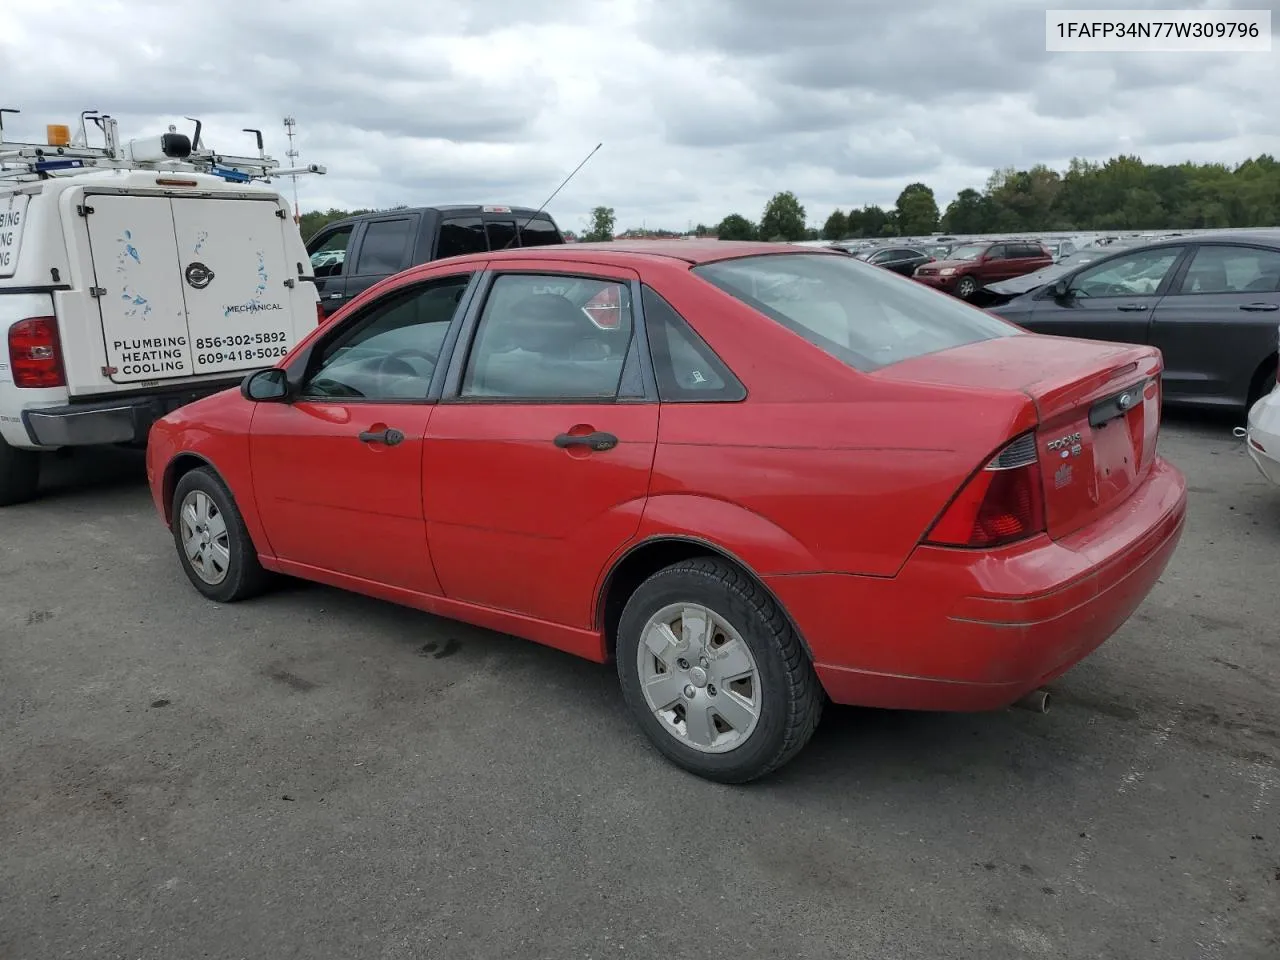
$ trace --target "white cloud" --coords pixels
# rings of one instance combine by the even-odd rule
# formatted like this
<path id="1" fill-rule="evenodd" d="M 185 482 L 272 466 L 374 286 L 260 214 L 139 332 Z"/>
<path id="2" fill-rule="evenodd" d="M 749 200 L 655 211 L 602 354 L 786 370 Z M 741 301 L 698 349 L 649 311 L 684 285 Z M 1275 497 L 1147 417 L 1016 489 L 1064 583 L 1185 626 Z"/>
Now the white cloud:
<path id="1" fill-rule="evenodd" d="M 327 164 L 330 175 L 299 182 L 303 207 L 352 207 L 470 201 L 538 204 L 598 141 L 605 146 L 550 207 L 564 227 L 578 228 L 596 203 L 615 207 L 620 226 L 713 223 L 731 211 L 755 218 L 772 192 L 793 189 L 818 224 L 835 205 L 892 204 L 904 184 L 919 179 L 934 187 L 943 206 L 963 186 L 981 186 L 992 168 L 1137 152 L 1149 161 L 1234 160 L 1280 149 L 1273 99 L 1280 77 L 1277 55 L 1049 55 L 1043 50 L 1043 4 L 1011 0 L 923 0 L 913 4 L 853 3 L 843 0 L 699 0 L 695 5 L 643 0 L 428 0 L 412 6 L 392 0 L 223 1 L 215 8 L 155 0 L 49 0 L 0 7 L 0 96 L 25 112 L 5 125 L 10 136 L 36 136 L 48 122 L 73 122 L 80 109 L 95 108 L 119 117 L 125 137 L 147 135 L 192 115 L 205 121 L 205 143 L 230 153 L 250 149 L 243 127 L 263 128 L 273 155 L 284 156 L 283 115 L 297 117 L 303 159 Z M 1153 0 L 1124 0 L 1123 7 L 1164 5 Z"/>

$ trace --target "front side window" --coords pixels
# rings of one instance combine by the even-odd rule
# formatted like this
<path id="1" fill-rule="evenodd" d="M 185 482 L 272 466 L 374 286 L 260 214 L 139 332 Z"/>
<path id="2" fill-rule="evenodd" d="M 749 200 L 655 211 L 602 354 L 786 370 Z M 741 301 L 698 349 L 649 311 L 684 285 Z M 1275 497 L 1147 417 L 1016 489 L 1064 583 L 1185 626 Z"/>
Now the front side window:
<path id="1" fill-rule="evenodd" d="M 393 219 L 367 223 L 360 248 L 356 275 L 365 276 L 397 273 L 407 265 L 408 251 L 415 220 L 410 218 Z"/>
<path id="2" fill-rule="evenodd" d="M 1178 290 L 1182 294 L 1227 293 L 1252 293 L 1275 292 L 1280 286 L 1280 251 L 1248 247 L 1205 245 L 1198 249 Z"/>
<path id="3" fill-rule="evenodd" d="M 869 371 L 910 358 L 982 340 L 1022 334 L 1018 328 L 987 313 L 848 258 L 824 254 L 787 254 L 754 256 L 703 264 L 693 269 L 693 273 L 858 370 Z"/>
<path id="4" fill-rule="evenodd" d="M 314 276 L 318 278 L 338 276 L 344 272 L 345 255 L 352 236 L 353 226 L 346 226 L 326 235 L 310 250 L 309 255 Z"/>
<path id="5" fill-rule="evenodd" d="M 1183 251 L 1182 247 L 1163 247 L 1125 254 L 1101 263 L 1078 274 L 1071 283 L 1071 294 L 1076 297 L 1121 297 L 1154 295 L 1160 285 Z"/>
<path id="6" fill-rule="evenodd" d="M 992 246 L 987 249 L 986 254 L 987 258 L 993 260 L 1005 259 L 1010 257 L 1011 253 L 1008 245 L 998 244 Z"/>
<path id="7" fill-rule="evenodd" d="M 495 279 L 485 304 L 467 364 L 461 392 L 462 397 L 500 399 L 614 400 L 618 397 L 628 354 L 632 346 L 633 320 L 629 285 L 621 281 L 552 275 L 508 274 Z"/>
<path id="8" fill-rule="evenodd" d="M 421 400 L 426 397 L 447 331 L 470 280 L 470 275 L 458 275 L 391 292 L 363 312 L 360 318 L 323 348 L 300 392 L 301 399 L 405 401 Z"/>

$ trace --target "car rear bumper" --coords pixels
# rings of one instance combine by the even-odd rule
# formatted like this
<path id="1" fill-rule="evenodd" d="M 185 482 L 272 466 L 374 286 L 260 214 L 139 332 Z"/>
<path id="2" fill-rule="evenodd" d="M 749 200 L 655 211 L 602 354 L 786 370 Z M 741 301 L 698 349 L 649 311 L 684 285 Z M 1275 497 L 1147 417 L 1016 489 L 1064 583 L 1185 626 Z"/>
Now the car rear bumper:
<path id="1" fill-rule="evenodd" d="M 1248 413 L 1248 426 L 1245 432 L 1245 445 L 1249 456 L 1263 476 L 1272 483 L 1280 485 L 1280 394 L 1272 393 L 1258 400 Z"/>
<path id="2" fill-rule="evenodd" d="M 1159 458 L 1144 481 L 1119 508 L 1092 525 L 1056 542 L 1045 536 L 999 551 L 976 551 L 920 546 L 893 579 L 827 574 L 772 577 L 767 582 L 794 619 L 814 656 L 817 672 L 829 696 L 836 702 L 888 708 L 967 711 L 1000 708 L 1067 671 L 1112 635 L 1140 605 L 1163 572 L 1180 539 L 1186 512 L 1186 484 L 1180 472 Z"/>
<path id="3" fill-rule="evenodd" d="M 32 443 L 39 447 L 51 448 L 73 446 L 138 443 L 145 444 L 151 425 L 169 412 L 196 400 L 227 388 L 228 383 L 220 382 L 195 389 L 144 395 L 133 395 L 123 398 L 25 409 L 22 413 L 23 424 Z"/>

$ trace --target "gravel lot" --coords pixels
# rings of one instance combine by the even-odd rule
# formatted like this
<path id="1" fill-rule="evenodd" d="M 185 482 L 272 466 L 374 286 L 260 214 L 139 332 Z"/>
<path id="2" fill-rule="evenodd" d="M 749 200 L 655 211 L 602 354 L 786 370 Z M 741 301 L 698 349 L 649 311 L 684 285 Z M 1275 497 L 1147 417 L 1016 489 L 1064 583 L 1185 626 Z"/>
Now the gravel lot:
<path id="1" fill-rule="evenodd" d="M 1193 492 L 1187 531 L 1163 582 L 1118 636 L 1055 685 L 1054 711 L 953 716 L 831 709 L 809 749 L 776 777 L 746 788 L 719 787 L 678 772 L 650 749 L 624 713 L 612 671 L 512 639 L 322 587 L 291 583 L 255 602 L 219 608 L 191 590 L 149 502 L 138 456 L 117 451 L 54 461 L 44 501 L 0 512 L 0 959 L 64 958 L 769 957 L 1269 958 L 1280 956 L 1280 592 L 1280 492 L 1263 482 L 1224 422 L 1178 418 L 1165 425 L 1163 451 L 1187 473 Z"/>

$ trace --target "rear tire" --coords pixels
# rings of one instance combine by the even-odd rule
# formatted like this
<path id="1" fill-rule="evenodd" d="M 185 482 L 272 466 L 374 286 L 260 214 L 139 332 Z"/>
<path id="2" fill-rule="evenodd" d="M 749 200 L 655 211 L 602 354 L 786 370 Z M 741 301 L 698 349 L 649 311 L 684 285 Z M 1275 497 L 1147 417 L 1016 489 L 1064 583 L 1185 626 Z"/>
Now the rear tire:
<path id="1" fill-rule="evenodd" d="M 34 498 L 38 491 L 40 464 L 39 452 L 12 447 L 0 437 L 0 506 L 12 505 L 28 501 Z"/>
<path id="2" fill-rule="evenodd" d="M 764 776 L 786 763 L 809 741 L 821 717 L 825 696 L 798 635 L 778 605 L 760 585 L 737 569 L 715 558 L 697 558 L 666 567 L 645 580 L 628 600 L 620 621 L 616 651 L 617 668 L 624 696 L 639 725 L 660 752 L 677 765 L 701 777 L 725 783 L 742 783 Z"/>
<path id="3" fill-rule="evenodd" d="M 226 484 L 210 469 L 201 467 L 184 474 L 176 485 L 171 506 L 171 529 L 182 567 L 194 587 L 207 598 L 222 603 L 242 601 L 261 593 L 269 583 L 270 575 L 260 564 L 256 549 Z"/>

